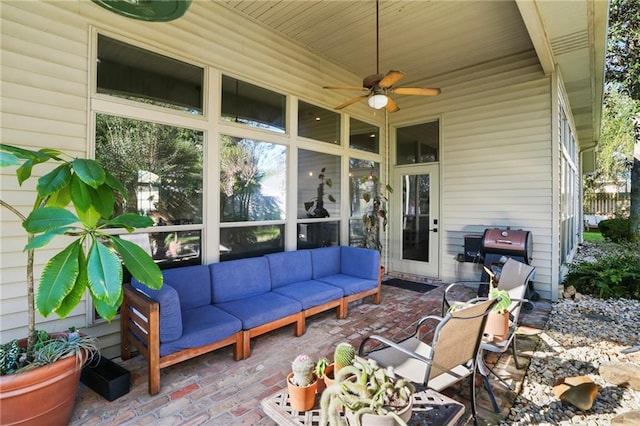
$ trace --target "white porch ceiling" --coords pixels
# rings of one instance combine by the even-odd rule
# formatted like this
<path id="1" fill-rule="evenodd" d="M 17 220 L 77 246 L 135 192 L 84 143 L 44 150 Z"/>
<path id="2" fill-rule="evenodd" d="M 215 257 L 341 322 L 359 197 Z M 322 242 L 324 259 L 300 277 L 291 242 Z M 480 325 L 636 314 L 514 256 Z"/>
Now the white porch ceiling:
<path id="1" fill-rule="evenodd" d="M 529 0 L 486 0 L 465 1 L 443 0 L 421 1 L 397 0 L 393 1 L 381 0 L 379 5 L 380 73 L 396 68 L 406 73 L 402 86 L 432 86 L 437 77 L 512 55 L 536 49 L 544 72 L 550 72 L 555 62 L 562 73 L 576 121 L 577 134 L 584 148 L 599 139 L 599 128 L 607 12 L 607 0 L 557 0 L 551 1 Z M 376 23 L 375 0 L 260 0 L 227 0 L 220 3 L 240 14 L 292 40 L 354 74 L 362 77 L 376 73 Z M 327 84 L 358 84 L 354 82 L 327 81 Z"/>

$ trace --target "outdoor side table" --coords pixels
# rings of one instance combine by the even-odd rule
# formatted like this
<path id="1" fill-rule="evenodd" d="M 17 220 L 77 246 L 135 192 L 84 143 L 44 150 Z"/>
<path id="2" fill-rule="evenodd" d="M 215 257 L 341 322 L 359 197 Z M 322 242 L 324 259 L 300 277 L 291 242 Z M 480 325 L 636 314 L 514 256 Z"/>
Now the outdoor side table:
<path id="1" fill-rule="evenodd" d="M 457 424 L 465 410 L 465 405 L 430 389 L 425 389 L 414 394 L 413 414 L 408 425 L 450 426 Z M 298 412 L 290 407 L 288 389 L 283 389 L 261 401 L 261 405 L 265 413 L 279 425 L 291 426 L 308 425 L 316 426 L 320 424 L 321 414 L 319 403 L 320 395 L 316 395 L 316 403 L 313 409 L 305 412 Z"/>

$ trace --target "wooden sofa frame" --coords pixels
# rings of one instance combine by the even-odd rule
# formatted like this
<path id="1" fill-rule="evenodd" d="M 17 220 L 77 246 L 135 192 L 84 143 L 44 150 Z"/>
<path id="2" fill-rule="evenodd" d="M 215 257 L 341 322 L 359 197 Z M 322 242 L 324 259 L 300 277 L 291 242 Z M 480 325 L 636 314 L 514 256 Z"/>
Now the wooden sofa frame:
<path id="1" fill-rule="evenodd" d="M 237 332 L 225 339 L 207 345 L 187 349 L 160 357 L 160 340 L 159 303 L 133 288 L 130 284 L 123 284 L 124 297 L 121 309 L 121 358 L 125 360 L 133 357 L 132 346 L 145 358 L 148 366 L 148 391 L 151 396 L 160 392 L 160 370 L 164 368 L 229 345 L 233 345 L 233 358 L 237 361 L 248 358 L 250 354 L 250 339 L 287 325 L 294 324 L 294 335 L 298 337 L 305 333 L 306 318 L 336 307 L 338 320 L 347 318 L 348 303 L 372 295 L 374 304 L 380 304 L 381 298 L 381 279 L 376 287 L 368 290 L 328 302 L 251 329 Z"/>

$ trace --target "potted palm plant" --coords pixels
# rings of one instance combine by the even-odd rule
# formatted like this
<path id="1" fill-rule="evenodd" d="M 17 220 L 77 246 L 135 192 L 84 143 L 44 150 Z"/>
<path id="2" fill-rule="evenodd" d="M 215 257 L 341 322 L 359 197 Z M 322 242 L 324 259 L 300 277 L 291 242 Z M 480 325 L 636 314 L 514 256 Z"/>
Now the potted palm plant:
<path id="1" fill-rule="evenodd" d="M 37 180 L 35 201 L 30 212 L 25 216 L 16 207 L 0 199 L 0 204 L 18 217 L 28 235 L 25 250 L 27 254 L 26 272 L 28 312 L 28 330 L 26 338 L 2 346 L 2 359 L 9 352 L 18 352 L 19 365 L 13 364 L 0 378 L 0 424 L 69 424 L 81 369 L 87 355 L 86 348 L 77 347 L 67 352 L 60 360 L 58 355 L 41 359 L 43 349 L 46 354 L 55 350 L 57 340 L 70 341 L 78 338 L 75 334 L 42 340 L 42 334 L 35 331 L 35 311 L 46 317 L 53 313 L 64 318 L 78 305 L 87 289 L 98 314 L 109 321 L 115 316 L 123 298 L 122 287 L 122 261 L 135 278 L 152 288 L 159 289 L 162 285 L 162 274 L 152 258 L 139 246 L 104 232 L 107 227 L 125 227 L 129 232 L 152 225 L 151 218 L 129 213 L 113 217 L 114 207 L 118 196 L 126 199 L 126 192 L 123 186 L 95 160 L 75 158 L 66 159 L 63 153 L 54 149 L 29 150 L 0 143 L 0 163 L 2 167 L 16 167 L 15 172 L 20 185 L 30 178 L 34 166 L 52 161 L 58 165 Z M 36 293 L 34 273 L 34 251 L 47 245 L 55 238 L 63 236 L 71 238 L 71 243 L 50 259 L 43 269 Z M 48 387 L 58 383 L 65 387 L 61 390 Z M 36 405 L 29 401 L 40 401 Z"/>

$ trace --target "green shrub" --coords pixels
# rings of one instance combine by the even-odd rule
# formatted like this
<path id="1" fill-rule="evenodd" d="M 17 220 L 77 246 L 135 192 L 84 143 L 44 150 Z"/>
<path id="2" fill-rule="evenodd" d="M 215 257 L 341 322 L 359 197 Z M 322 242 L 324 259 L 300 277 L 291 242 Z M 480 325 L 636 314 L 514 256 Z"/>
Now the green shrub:
<path id="1" fill-rule="evenodd" d="M 617 254 L 608 254 L 597 257 L 596 261 L 592 262 L 587 261 L 569 265 L 569 271 L 565 278 L 563 283 L 565 287 L 574 286 L 578 292 L 603 298 L 628 298 L 640 300 L 640 256 L 638 244 L 630 244 L 621 247 L 621 252 Z"/>
<path id="2" fill-rule="evenodd" d="M 611 219 L 604 220 L 598 223 L 598 228 L 604 237 L 614 242 L 631 241 L 630 223 L 629 219 L 619 218 L 615 218 Z"/>

